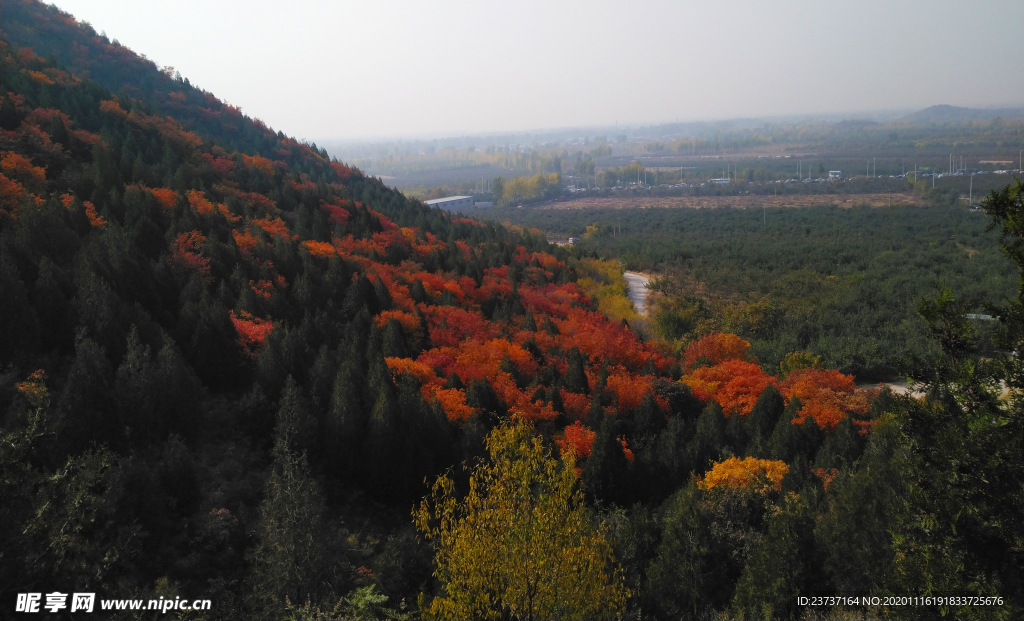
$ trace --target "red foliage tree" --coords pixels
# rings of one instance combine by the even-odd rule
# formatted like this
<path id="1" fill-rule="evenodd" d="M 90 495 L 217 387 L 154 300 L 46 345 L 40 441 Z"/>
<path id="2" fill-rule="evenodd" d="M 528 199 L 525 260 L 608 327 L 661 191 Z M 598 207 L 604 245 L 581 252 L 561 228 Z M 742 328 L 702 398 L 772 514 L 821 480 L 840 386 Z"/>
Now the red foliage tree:
<path id="1" fill-rule="evenodd" d="M 577 420 L 574 424 L 565 427 L 562 438 L 556 441 L 560 451 L 564 452 L 569 450 L 573 451 L 578 458 L 588 457 L 591 453 L 594 440 L 596 436 L 595 432 L 584 426 Z"/>
<path id="2" fill-rule="evenodd" d="M 273 324 L 270 320 L 257 318 L 244 311 L 238 316 L 232 310 L 229 315 L 239 337 L 238 342 L 246 354 L 252 358 L 257 358 L 260 349 L 273 328 Z"/>
<path id="3" fill-rule="evenodd" d="M 200 274 L 204 281 L 211 284 L 212 278 L 210 271 L 210 260 L 201 254 L 201 249 L 207 238 L 198 231 L 193 230 L 181 233 L 177 236 L 175 242 L 172 246 L 171 263 L 180 272 L 194 271 Z"/>

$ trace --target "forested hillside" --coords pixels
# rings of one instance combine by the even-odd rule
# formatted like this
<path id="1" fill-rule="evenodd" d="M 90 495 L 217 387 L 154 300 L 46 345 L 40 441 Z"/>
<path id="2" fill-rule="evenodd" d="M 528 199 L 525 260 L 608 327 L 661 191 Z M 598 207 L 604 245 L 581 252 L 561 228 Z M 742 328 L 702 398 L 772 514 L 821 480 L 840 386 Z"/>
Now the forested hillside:
<path id="1" fill-rule="evenodd" d="M 705 618 L 712 614 L 793 619 L 804 611 L 797 595 L 1003 595 L 1000 606 L 965 607 L 949 602 L 899 610 L 857 602 L 850 606 L 925 618 L 940 609 L 1010 617 L 1020 610 L 1020 418 L 990 383 L 962 392 L 942 388 L 978 374 L 951 297 L 921 311 L 952 353 L 932 370 L 934 400 L 923 402 L 855 388 L 852 377 L 826 368 L 807 351 L 790 352 L 781 365 L 761 365 L 738 335 L 714 332 L 681 345 L 645 339 L 599 310 L 622 307 L 588 275 L 605 269 L 523 230 L 490 225 L 427 208 L 310 146 L 273 131 L 40 3 L 4 1 L 0 46 L 0 413 L 0 581 L 6 607 L 21 593 L 96 592 L 98 598 L 210 599 L 212 610 L 177 613 L 193 619 L 479 618 Z M 153 613 L 122 611 L 120 618 L 152 618 Z M 974 407 L 966 428 L 957 412 Z"/>

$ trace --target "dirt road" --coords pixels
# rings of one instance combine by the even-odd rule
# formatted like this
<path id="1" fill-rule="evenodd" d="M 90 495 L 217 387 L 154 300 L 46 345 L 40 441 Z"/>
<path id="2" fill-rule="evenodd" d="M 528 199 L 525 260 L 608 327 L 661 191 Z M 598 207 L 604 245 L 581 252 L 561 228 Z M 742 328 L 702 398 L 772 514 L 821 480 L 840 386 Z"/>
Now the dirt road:
<path id="1" fill-rule="evenodd" d="M 646 286 L 650 281 L 650 277 L 640 273 L 628 272 L 623 273 L 627 281 L 628 289 L 628 298 L 634 305 L 637 311 L 640 315 L 644 315 L 646 309 L 645 305 L 649 292 Z"/>

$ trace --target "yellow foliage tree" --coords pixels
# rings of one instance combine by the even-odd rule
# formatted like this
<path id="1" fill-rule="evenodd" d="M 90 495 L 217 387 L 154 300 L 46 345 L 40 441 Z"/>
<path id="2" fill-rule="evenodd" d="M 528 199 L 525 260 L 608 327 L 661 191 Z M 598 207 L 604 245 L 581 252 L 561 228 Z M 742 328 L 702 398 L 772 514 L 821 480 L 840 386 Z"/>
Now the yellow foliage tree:
<path id="1" fill-rule="evenodd" d="M 780 364 L 780 369 L 783 376 L 786 376 L 793 371 L 809 368 L 820 368 L 821 364 L 821 356 L 816 356 L 809 352 L 805 351 L 794 351 L 786 355 L 784 360 Z"/>
<path id="2" fill-rule="evenodd" d="M 621 265 L 617 260 L 611 259 L 603 261 L 599 259 L 583 259 L 577 262 L 575 266 L 580 277 L 576 283 L 588 296 L 597 300 L 598 304 L 598 310 L 611 319 L 617 321 L 625 320 L 632 321 L 640 317 L 628 297 L 628 284 L 624 276 L 624 271 Z"/>
<path id="3" fill-rule="evenodd" d="M 434 541 L 436 552 L 436 575 L 445 593 L 431 601 L 424 614 L 432 619 L 612 619 L 622 615 L 629 592 L 624 583 L 623 570 L 617 564 L 603 525 L 596 525 L 585 506 L 579 489 L 573 452 L 567 450 L 560 461 L 553 458 L 523 422 L 496 428 L 485 439 L 490 459 L 473 469 L 468 494 L 463 500 L 456 497 L 454 480 L 446 475 L 436 479 L 430 498 L 423 501 L 415 515 L 417 525 L 426 538 Z"/>

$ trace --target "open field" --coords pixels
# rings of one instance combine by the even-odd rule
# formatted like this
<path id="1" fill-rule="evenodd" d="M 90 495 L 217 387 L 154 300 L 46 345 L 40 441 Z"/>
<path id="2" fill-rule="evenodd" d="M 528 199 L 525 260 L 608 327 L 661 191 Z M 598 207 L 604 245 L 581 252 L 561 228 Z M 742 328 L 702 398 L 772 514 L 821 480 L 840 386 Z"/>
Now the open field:
<path id="1" fill-rule="evenodd" d="M 922 196 L 911 193 L 894 193 L 789 195 L 783 196 L 757 195 L 723 196 L 631 197 L 589 197 L 543 204 L 537 207 L 545 209 L 637 209 L 660 208 L 762 208 L 805 207 L 831 205 L 847 208 L 858 206 L 885 207 L 894 204 L 924 206 L 927 202 Z"/>

